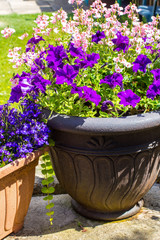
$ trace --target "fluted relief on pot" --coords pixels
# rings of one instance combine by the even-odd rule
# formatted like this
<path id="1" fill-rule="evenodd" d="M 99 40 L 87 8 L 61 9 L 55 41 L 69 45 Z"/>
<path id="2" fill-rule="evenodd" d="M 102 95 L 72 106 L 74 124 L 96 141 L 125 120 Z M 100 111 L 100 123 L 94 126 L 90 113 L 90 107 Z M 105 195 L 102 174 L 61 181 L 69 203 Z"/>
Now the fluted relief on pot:
<path id="1" fill-rule="evenodd" d="M 141 199 L 150 189 L 157 177 L 160 165 L 160 112 L 155 112 L 120 118 L 88 118 L 74 117 L 57 114 L 53 114 L 51 118 L 48 122 L 55 145 L 51 150 L 51 154 L 54 168 L 58 179 L 65 189 L 71 196 L 75 200 L 72 200 L 72 206 L 81 214 L 88 217 L 97 219 L 106 220 L 122 219 L 133 215 L 137 213 L 143 205 Z"/>
<path id="2" fill-rule="evenodd" d="M 160 155 L 159 157 L 160 147 L 150 150 L 138 153 L 129 154 L 121 156 L 107 156 L 83 155 L 69 151 L 63 150 L 63 148 L 57 147 L 51 149 L 51 153 L 53 157 L 53 162 L 56 173 L 59 180 L 68 193 L 78 202 L 90 209 L 94 209 L 99 211 L 112 212 L 125 210 L 129 209 L 137 203 L 151 187 L 156 179 L 157 174 L 159 167 L 159 163 Z"/>

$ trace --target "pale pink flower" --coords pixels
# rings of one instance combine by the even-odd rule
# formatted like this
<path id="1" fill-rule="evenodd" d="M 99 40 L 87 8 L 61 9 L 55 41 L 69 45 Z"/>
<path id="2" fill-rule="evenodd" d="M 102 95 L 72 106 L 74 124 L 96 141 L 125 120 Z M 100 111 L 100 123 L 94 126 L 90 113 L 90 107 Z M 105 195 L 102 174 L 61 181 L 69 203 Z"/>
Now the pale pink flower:
<path id="1" fill-rule="evenodd" d="M 72 4 L 76 1 L 74 0 L 68 0 L 69 5 L 70 4 Z"/>
<path id="2" fill-rule="evenodd" d="M 11 36 L 15 31 L 15 29 L 6 27 L 6 28 L 1 31 L 1 32 L 3 36 L 3 37 L 7 38 Z"/>
<path id="3" fill-rule="evenodd" d="M 18 86 L 19 80 L 18 78 L 13 78 L 15 79 L 11 78 L 10 81 L 12 84 L 11 88 L 15 87 L 17 84 Z"/>
<path id="4" fill-rule="evenodd" d="M 22 36 L 18 37 L 18 38 L 22 40 L 27 37 L 28 37 L 28 33 L 24 33 Z"/>
<path id="5" fill-rule="evenodd" d="M 58 28 L 54 28 L 53 32 L 54 31 L 56 33 L 60 32 L 59 31 Z"/>
<path id="6" fill-rule="evenodd" d="M 115 71 L 118 73 L 122 72 L 122 70 L 117 64 L 115 67 Z"/>

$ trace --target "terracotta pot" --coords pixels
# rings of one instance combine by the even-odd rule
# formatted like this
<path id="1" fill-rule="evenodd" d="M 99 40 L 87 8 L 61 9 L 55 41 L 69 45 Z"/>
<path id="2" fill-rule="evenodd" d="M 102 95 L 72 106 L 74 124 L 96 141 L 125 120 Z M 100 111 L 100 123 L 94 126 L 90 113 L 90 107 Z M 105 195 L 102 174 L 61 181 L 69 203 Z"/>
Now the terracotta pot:
<path id="1" fill-rule="evenodd" d="M 35 177 L 35 168 L 38 163 L 38 158 L 42 155 L 43 151 L 41 149 L 30 154 L 25 158 L 18 159 L 4 167 L 0 168 L 0 239 L 1 239 L 8 235 L 12 232 L 17 232 L 23 227 L 24 219 L 27 213 L 32 195 Z"/>
<path id="2" fill-rule="evenodd" d="M 71 117 L 62 115 L 54 114 L 48 122 L 48 125 L 52 132 L 53 139 L 56 146 L 51 148 L 51 154 L 54 168 L 58 179 L 66 191 L 73 198 L 72 203 L 73 207 L 81 214 L 90 218 L 105 220 L 111 220 L 127 218 L 137 213 L 143 205 L 143 197 L 149 190 L 156 180 L 160 167 L 160 113 L 156 112 L 120 118 L 89 118 Z"/>

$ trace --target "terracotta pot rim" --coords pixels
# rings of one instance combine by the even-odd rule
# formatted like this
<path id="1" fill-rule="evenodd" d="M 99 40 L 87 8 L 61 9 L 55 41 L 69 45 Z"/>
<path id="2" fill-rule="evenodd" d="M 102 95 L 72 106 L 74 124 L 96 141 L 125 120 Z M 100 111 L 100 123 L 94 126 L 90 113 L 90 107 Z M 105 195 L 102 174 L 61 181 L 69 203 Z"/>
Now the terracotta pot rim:
<path id="1" fill-rule="evenodd" d="M 26 165 L 27 165 L 32 162 L 36 159 L 40 157 L 45 151 L 48 151 L 49 147 L 44 147 L 46 148 L 41 148 L 32 152 L 33 153 L 28 153 L 26 157 L 25 158 L 21 158 L 17 159 L 12 162 L 1 168 L 0 169 L 0 179 L 1 179 L 14 172 L 17 170 L 18 170 Z"/>
<path id="2" fill-rule="evenodd" d="M 92 133 L 99 134 L 107 132 L 108 133 L 123 133 L 136 131 L 140 131 L 146 129 L 154 128 L 160 126 L 160 111 L 154 111 L 156 112 L 152 112 L 140 114 L 129 116 L 117 118 L 90 118 L 70 116 L 54 113 L 54 111 L 48 122 L 48 126 L 58 130 L 68 132 L 75 133 L 80 132 L 84 134 L 87 133 Z M 46 118 L 50 115 L 50 111 L 45 109 L 44 112 Z"/>

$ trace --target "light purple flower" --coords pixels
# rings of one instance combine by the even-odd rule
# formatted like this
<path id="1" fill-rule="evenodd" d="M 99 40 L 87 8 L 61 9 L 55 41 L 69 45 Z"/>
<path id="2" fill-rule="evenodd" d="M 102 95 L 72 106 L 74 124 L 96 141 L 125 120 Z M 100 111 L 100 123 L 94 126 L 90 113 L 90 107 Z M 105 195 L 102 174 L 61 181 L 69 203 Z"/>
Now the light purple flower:
<path id="1" fill-rule="evenodd" d="M 148 91 L 147 89 L 147 94 L 146 94 L 148 98 L 151 98 L 152 100 L 158 95 L 160 95 L 160 81 L 154 81 L 153 84 L 150 85 Z"/>
<path id="2" fill-rule="evenodd" d="M 83 92 L 83 96 L 82 99 L 83 97 L 86 101 L 90 101 L 96 104 L 96 107 L 100 102 L 101 100 L 101 96 L 99 94 L 98 95 L 96 91 L 91 88 L 87 87 L 88 86 L 84 86 L 82 87 L 84 94 Z"/>
<path id="3" fill-rule="evenodd" d="M 153 63 L 151 61 L 146 55 L 140 54 L 133 63 L 133 68 L 132 68 L 134 72 L 137 72 L 139 70 L 145 73 L 146 72 L 146 68 L 147 64 Z"/>
<path id="4" fill-rule="evenodd" d="M 74 47 L 74 45 L 75 44 L 71 43 L 69 49 L 69 53 L 70 51 L 71 56 L 76 57 L 78 57 L 80 59 L 84 58 L 85 53 L 83 52 L 82 47 L 77 47 L 79 48 Z"/>
<path id="5" fill-rule="evenodd" d="M 109 87 L 113 89 L 114 88 L 118 85 L 122 88 L 122 84 L 123 86 L 122 82 L 123 78 L 122 74 L 118 73 L 113 73 L 112 75 L 108 75 L 103 79 L 100 80 L 100 84 L 105 83 L 109 85 Z"/>
<path id="6" fill-rule="evenodd" d="M 115 50 L 117 51 L 121 51 L 122 49 L 124 53 L 128 50 L 131 45 L 129 45 L 129 38 L 127 36 L 123 36 L 119 30 L 116 35 L 117 35 L 117 38 L 113 39 L 112 38 L 112 42 L 117 46 L 114 48 L 114 52 Z"/>
<path id="7" fill-rule="evenodd" d="M 102 39 L 106 37 L 104 31 L 101 32 L 98 30 L 95 35 L 92 35 L 92 42 L 96 42 L 98 45 L 98 42 Z"/>
<path id="8" fill-rule="evenodd" d="M 82 90 L 82 87 L 79 87 L 75 84 L 77 83 L 74 83 L 70 86 L 72 86 L 71 93 L 74 94 L 78 93 L 80 99 L 83 95 Z"/>
<path id="9" fill-rule="evenodd" d="M 153 75 L 154 77 L 155 82 L 156 81 L 160 80 L 160 69 L 154 69 L 150 71 Z"/>
<path id="10" fill-rule="evenodd" d="M 139 103 L 141 98 L 137 95 L 130 89 L 128 89 L 124 91 L 118 93 L 117 96 L 121 99 L 120 104 L 122 104 L 123 106 L 132 105 L 130 106 L 134 107 L 138 104 L 136 103 Z"/>
<path id="11" fill-rule="evenodd" d="M 56 84 L 62 84 L 66 82 L 69 86 L 70 85 L 73 83 L 73 79 L 78 75 L 78 71 L 77 70 L 76 71 L 74 67 L 68 64 L 64 65 L 62 69 L 60 67 L 56 72 Z"/>
<path id="12" fill-rule="evenodd" d="M 109 100 L 105 100 L 102 104 L 101 109 L 104 113 L 105 112 L 108 110 L 108 105 L 111 105 L 113 107 L 114 106 L 113 102 Z"/>

